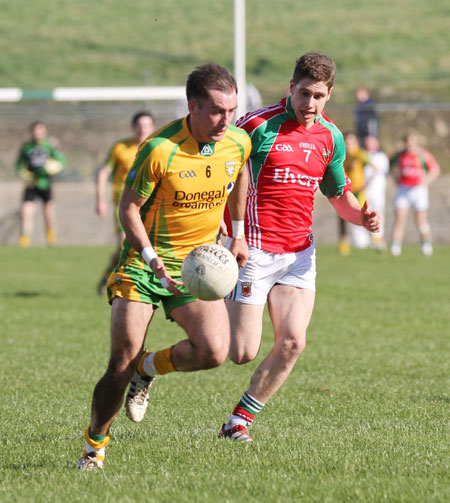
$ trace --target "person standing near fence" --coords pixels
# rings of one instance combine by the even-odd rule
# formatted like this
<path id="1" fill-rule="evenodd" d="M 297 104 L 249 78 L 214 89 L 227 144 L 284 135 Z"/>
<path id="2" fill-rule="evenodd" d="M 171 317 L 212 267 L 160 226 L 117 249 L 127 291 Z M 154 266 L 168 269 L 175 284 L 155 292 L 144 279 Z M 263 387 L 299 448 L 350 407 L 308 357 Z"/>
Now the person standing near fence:
<path id="1" fill-rule="evenodd" d="M 361 85 L 356 88 L 355 94 L 356 96 L 356 102 L 354 111 L 355 125 L 355 131 L 360 145 L 364 145 L 367 135 L 378 137 L 379 133 L 379 117 L 377 111 L 376 112 L 375 100 L 366 86 Z"/>
<path id="2" fill-rule="evenodd" d="M 431 230 L 428 220 L 429 196 L 428 187 L 440 173 L 440 168 L 433 155 L 419 145 L 418 138 L 415 133 L 408 133 L 404 139 L 404 149 L 396 154 L 391 161 L 391 169 L 394 173 L 398 188 L 394 201 L 395 211 L 395 219 L 391 247 L 391 254 L 396 257 L 402 254 L 402 244 L 409 208 L 413 209 L 415 216 L 415 222 L 418 229 L 421 241 L 421 250 L 424 256 L 431 256 L 433 252 Z"/>
<path id="3" fill-rule="evenodd" d="M 31 139 L 23 144 L 16 161 L 16 169 L 25 183 L 21 213 L 21 231 L 19 243 L 21 247 L 29 247 L 34 224 L 35 200 L 40 198 L 43 203 L 43 210 L 46 229 L 46 240 L 48 245 L 54 245 L 56 238 L 56 220 L 55 209 L 52 196 L 52 177 L 66 167 L 66 160 L 62 152 L 53 145 L 49 139 L 46 125 L 41 120 L 31 124 L 30 128 L 31 134 Z"/>
<path id="4" fill-rule="evenodd" d="M 368 154 L 365 150 L 361 148 L 357 137 L 354 132 L 349 132 L 344 135 L 346 154 L 344 162 L 344 169 L 351 181 L 352 189 L 353 193 L 362 207 L 366 199 L 365 190 L 365 185 L 364 166 L 370 162 Z M 344 256 L 350 255 L 352 244 L 359 248 L 364 248 L 368 246 L 370 242 L 366 229 L 360 226 L 355 226 L 338 216 L 339 246 L 339 253 Z"/>
<path id="5" fill-rule="evenodd" d="M 381 217 L 381 224 L 379 233 L 375 234 L 371 234 L 372 242 L 376 250 L 383 251 L 386 249 L 386 243 L 384 238 L 385 222 L 385 214 L 386 192 L 387 177 L 389 174 L 389 159 L 385 152 L 381 150 L 379 141 L 377 137 L 370 135 L 366 137 L 364 145 L 369 157 L 369 162 L 364 167 L 364 172 L 366 184 L 365 189 L 366 196 L 373 210 L 378 211 Z"/>

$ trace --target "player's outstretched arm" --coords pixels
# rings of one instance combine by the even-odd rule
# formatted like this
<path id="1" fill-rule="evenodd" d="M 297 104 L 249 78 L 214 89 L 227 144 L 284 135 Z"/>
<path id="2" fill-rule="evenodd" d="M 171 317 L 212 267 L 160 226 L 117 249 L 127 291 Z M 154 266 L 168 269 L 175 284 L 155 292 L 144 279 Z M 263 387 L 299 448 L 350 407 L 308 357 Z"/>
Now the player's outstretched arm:
<path id="1" fill-rule="evenodd" d="M 367 200 L 361 209 L 359 202 L 352 192 L 348 191 L 341 196 L 328 199 L 340 217 L 347 221 L 356 225 L 359 225 L 364 227 L 371 232 L 375 233 L 380 231 L 381 217 L 378 212 L 370 209 Z"/>

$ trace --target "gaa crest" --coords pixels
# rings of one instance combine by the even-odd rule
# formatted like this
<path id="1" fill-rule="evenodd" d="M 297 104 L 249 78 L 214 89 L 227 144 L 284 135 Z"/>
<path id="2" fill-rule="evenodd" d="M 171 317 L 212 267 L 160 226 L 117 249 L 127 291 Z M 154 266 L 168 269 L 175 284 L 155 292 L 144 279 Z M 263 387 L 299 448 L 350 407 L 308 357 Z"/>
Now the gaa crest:
<path id="1" fill-rule="evenodd" d="M 205 156 L 211 156 L 215 153 L 214 152 L 213 144 L 210 144 L 206 143 L 205 145 L 204 143 L 200 151 L 200 155 Z"/>
<path id="2" fill-rule="evenodd" d="M 247 297 L 248 297 L 251 295 L 252 291 L 252 283 L 250 282 L 242 282 L 241 285 L 241 292 L 242 296 Z"/>
<path id="3" fill-rule="evenodd" d="M 325 148 L 322 150 L 324 161 L 327 163 L 331 154 L 331 151 Z"/>
<path id="4" fill-rule="evenodd" d="M 233 176 L 235 169 L 235 161 L 229 161 L 225 163 L 225 170 L 227 175 L 231 177 L 232 176 Z"/>

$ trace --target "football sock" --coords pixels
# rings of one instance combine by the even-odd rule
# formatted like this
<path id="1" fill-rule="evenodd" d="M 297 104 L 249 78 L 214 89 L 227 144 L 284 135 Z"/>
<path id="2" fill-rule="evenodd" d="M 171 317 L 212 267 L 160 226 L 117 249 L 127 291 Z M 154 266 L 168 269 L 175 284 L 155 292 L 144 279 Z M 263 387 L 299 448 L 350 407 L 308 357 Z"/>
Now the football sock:
<path id="1" fill-rule="evenodd" d="M 148 352 L 144 353 L 138 366 L 138 372 L 142 375 L 154 376 L 159 375 L 163 375 L 172 372 L 176 371 L 176 370 L 171 360 L 170 354 L 173 346 L 156 352 Z"/>
<path id="2" fill-rule="evenodd" d="M 55 244 L 56 238 L 56 233 L 54 229 L 48 229 L 47 232 L 47 244 L 51 245 Z"/>
<path id="3" fill-rule="evenodd" d="M 149 352 L 150 351 L 145 351 L 141 358 L 137 368 L 137 372 L 142 376 L 156 376 L 156 371 L 153 364 L 155 353 Z"/>
<path id="4" fill-rule="evenodd" d="M 19 244 L 22 247 L 26 247 L 30 246 L 30 244 L 31 240 L 29 236 L 25 234 L 20 235 Z"/>
<path id="5" fill-rule="evenodd" d="M 256 416 L 261 410 L 265 404 L 252 397 L 248 392 L 245 392 L 239 402 L 236 406 L 231 416 L 226 424 L 225 429 L 229 429 L 237 424 L 242 424 L 248 426 L 252 424 Z"/>
<path id="6" fill-rule="evenodd" d="M 110 440 L 110 434 L 104 435 L 98 435 L 90 433 L 90 428 L 86 428 L 84 436 L 86 441 L 84 455 L 95 452 L 97 458 L 104 460 L 106 447 Z"/>

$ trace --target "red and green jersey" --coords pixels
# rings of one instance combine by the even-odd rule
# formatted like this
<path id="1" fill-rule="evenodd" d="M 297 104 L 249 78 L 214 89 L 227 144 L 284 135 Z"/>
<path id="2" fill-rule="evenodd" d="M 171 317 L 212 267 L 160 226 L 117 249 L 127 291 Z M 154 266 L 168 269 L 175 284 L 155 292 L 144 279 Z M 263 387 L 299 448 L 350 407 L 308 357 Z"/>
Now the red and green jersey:
<path id="1" fill-rule="evenodd" d="M 140 147 L 135 161 L 126 180 L 126 185 L 147 200 L 141 210 L 141 217 L 154 249 L 163 260 L 168 273 L 179 277 L 182 263 L 188 253 L 194 248 L 202 244 L 215 242 L 228 195 L 233 188 L 238 175 L 245 165 L 251 150 L 250 138 L 245 131 L 234 126 L 229 127 L 223 139 L 218 142 L 199 144 L 192 136 L 187 125 L 187 118 L 175 121 L 151 135 Z M 134 250 L 126 238 L 122 252 L 120 262 L 140 268 L 148 268 L 138 252 Z"/>
<path id="2" fill-rule="evenodd" d="M 42 190 L 48 189 L 51 181 L 51 175 L 48 174 L 45 168 L 46 163 L 50 158 L 60 162 L 63 167 L 67 166 L 65 156 L 51 145 L 46 138 L 37 143 L 33 140 L 26 143 L 21 147 L 16 163 L 16 169 L 19 173 L 24 170 L 28 172 L 27 181 L 27 185 L 31 187 L 36 187 Z"/>
<path id="3" fill-rule="evenodd" d="M 134 138 L 127 139 L 118 141 L 111 147 L 105 164 L 109 165 L 112 169 L 112 187 L 113 201 L 115 205 L 118 205 L 125 181 L 137 154 L 138 148 L 138 144 Z"/>
<path id="4" fill-rule="evenodd" d="M 246 130 L 252 139 L 252 150 L 248 163 L 250 177 L 246 215 L 246 235 L 249 244 L 269 252 L 278 253 L 296 252 L 308 247 L 312 239 L 311 228 L 312 224 L 315 192 L 318 188 L 329 198 L 340 196 L 346 190 L 351 190 L 351 185 L 344 172 L 345 146 L 342 134 L 334 124 L 324 115 L 319 115 L 311 128 L 307 130 L 297 121 L 289 97 L 274 105 L 248 114 L 237 121 L 236 125 Z"/>
<path id="5" fill-rule="evenodd" d="M 398 173 L 397 182 L 401 185 L 408 187 L 411 187 L 422 184 L 424 176 L 427 171 L 434 171 L 439 169 L 439 165 L 434 158 L 431 153 L 422 148 L 418 148 L 417 151 L 403 151 L 395 155 L 391 161 L 392 166 L 398 165 Z"/>

